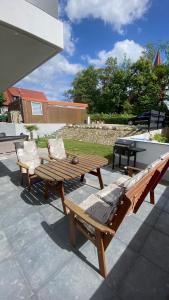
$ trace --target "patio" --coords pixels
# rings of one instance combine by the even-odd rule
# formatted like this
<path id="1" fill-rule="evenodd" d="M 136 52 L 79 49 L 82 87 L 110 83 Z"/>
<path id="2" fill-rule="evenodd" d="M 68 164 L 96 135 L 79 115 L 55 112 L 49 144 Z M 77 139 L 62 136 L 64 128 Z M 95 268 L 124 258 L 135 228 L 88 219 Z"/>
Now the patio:
<path id="1" fill-rule="evenodd" d="M 68 236 L 68 221 L 62 212 L 62 206 L 58 195 L 51 195 L 49 200 L 45 201 L 43 197 L 43 182 L 36 183 L 30 193 L 20 185 L 20 178 L 15 156 L 1 157 L 0 162 L 0 224 L 1 228 L 0 235 L 0 299 L 6 300 L 17 299 L 43 300 L 70 299 L 93 299 L 115 299 L 133 299 L 156 300 L 169 299 L 169 204 L 168 199 L 169 187 L 160 183 L 156 189 L 156 205 L 152 206 L 147 198 L 136 215 L 131 215 L 125 218 L 116 235 L 110 244 L 106 252 L 107 263 L 109 274 L 105 281 L 97 272 L 98 263 L 96 249 L 90 242 L 86 242 L 80 234 L 78 235 L 76 251 L 70 246 Z M 79 179 L 67 182 L 65 186 L 66 196 L 78 204 L 92 193 L 98 191 L 98 180 L 87 174 L 85 183 L 80 183 Z M 122 175 L 120 173 L 112 171 L 110 167 L 102 169 L 104 184 L 108 184 Z"/>

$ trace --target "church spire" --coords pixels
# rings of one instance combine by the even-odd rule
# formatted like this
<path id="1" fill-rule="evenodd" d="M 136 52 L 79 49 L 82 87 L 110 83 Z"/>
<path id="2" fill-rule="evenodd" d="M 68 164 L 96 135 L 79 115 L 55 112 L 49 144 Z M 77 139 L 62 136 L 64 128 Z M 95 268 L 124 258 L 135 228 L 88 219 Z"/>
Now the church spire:
<path id="1" fill-rule="evenodd" d="M 158 49 L 154 63 L 154 66 L 161 65 L 161 61 L 160 52 Z"/>

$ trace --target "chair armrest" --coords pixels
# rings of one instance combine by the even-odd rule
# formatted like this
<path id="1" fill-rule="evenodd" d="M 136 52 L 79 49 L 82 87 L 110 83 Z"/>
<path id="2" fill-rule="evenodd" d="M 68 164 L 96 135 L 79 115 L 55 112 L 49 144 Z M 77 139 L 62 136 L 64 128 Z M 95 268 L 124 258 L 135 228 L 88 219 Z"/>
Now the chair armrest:
<path id="1" fill-rule="evenodd" d="M 115 233 L 115 231 L 111 229 L 108 225 L 105 225 L 101 223 L 100 222 L 95 220 L 82 209 L 77 205 L 75 204 L 71 201 L 67 199 L 64 202 L 65 204 L 70 210 L 72 212 L 79 217 L 92 226 L 97 230 L 104 233 L 108 233 L 112 235 L 116 234 Z"/>
<path id="2" fill-rule="evenodd" d="M 19 161 L 17 161 L 17 165 L 19 165 L 21 167 L 27 169 L 25 170 L 29 170 L 29 167 L 25 164 Z"/>
<path id="3" fill-rule="evenodd" d="M 73 157 L 77 155 L 70 153 L 66 151 L 66 156 L 69 157 Z"/>
<path id="4" fill-rule="evenodd" d="M 39 157 L 41 161 L 42 164 L 45 160 L 47 160 L 45 161 L 51 162 L 51 158 L 49 157 L 45 157 L 41 156 Z"/>

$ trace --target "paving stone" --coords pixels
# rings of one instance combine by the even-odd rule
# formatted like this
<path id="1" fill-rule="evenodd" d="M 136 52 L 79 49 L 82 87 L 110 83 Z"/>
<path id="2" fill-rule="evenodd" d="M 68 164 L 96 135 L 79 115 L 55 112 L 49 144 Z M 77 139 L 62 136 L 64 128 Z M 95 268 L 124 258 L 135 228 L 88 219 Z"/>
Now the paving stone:
<path id="1" fill-rule="evenodd" d="M 52 202 L 51 205 L 42 205 L 39 209 L 39 211 L 42 215 L 44 220 L 49 224 L 53 224 L 57 222 L 59 220 L 64 217 L 63 209 L 61 207 L 61 209 L 57 206 L 55 206 Z"/>
<path id="2" fill-rule="evenodd" d="M 168 299 L 169 295 L 169 278 L 168 274 L 164 272 L 141 256 L 135 264 L 131 270 L 127 277 L 125 277 L 123 281 L 119 290 L 120 299 L 127 300 L 135 299 L 140 300 L 157 300 Z"/>
<path id="3" fill-rule="evenodd" d="M 12 191 L 8 192 L 10 193 L 4 192 L 4 193 L 0 195 L 0 216 L 5 212 L 3 211 L 9 208 L 14 205 L 15 205 L 16 202 L 21 201 L 20 196 L 18 192 L 12 190 Z"/>
<path id="4" fill-rule="evenodd" d="M 118 238 L 127 245 L 134 250 L 139 252 L 141 248 L 142 248 L 145 241 L 151 230 L 151 227 L 143 223 L 132 215 L 130 215 L 125 218 L 123 222 L 119 227 L 116 234 L 116 238 Z"/>
<path id="5" fill-rule="evenodd" d="M 10 242 L 11 243 L 14 250 L 16 252 L 20 251 L 23 247 L 29 243 L 30 243 L 35 239 L 42 233 L 44 232 L 43 228 L 41 224 L 43 222 L 43 218 L 39 213 L 35 212 L 36 213 L 29 214 L 29 216 L 25 217 L 16 223 L 8 227 L 5 231 Z"/>
<path id="6" fill-rule="evenodd" d="M 141 221 L 146 223 L 151 226 L 153 226 L 157 220 L 161 212 L 160 209 L 157 208 L 153 205 L 149 203 L 145 202 L 143 202 L 136 214 L 133 214 L 133 216 Z"/>
<path id="7" fill-rule="evenodd" d="M 12 259 L 8 259 L 10 260 L 6 260 L 0 264 L 0 299 L 5 300 L 18 299 L 16 300 L 30 299 L 31 295 L 33 294 L 31 290 L 30 289 L 28 284 L 24 278 L 24 276 L 20 267 L 16 261 Z"/>
<path id="8" fill-rule="evenodd" d="M 169 213 L 163 212 L 162 212 L 159 217 L 155 225 L 155 228 L 169 235 Z"/>
<path id="9" fill-rule="evenodd" d="M 3 228 L 7 227 L 14 224 L 18 222 L 24 217 L 30 213 L 33 212 L 33 206 L 30 206 L 26 204 L 23 200 L 19 201 L 16 201 L 15 204 L 12 205 L 0 212 L 0 227 Z M 18 200 L 19 198 L 19 194 L 17 199 Z M 5 199 L 4 200 L 5 202 Z"/>
<path id="10" fill-rule="evenodd" d="M 118 287 L 121 283 L 121 281 L 126 275 L 129 270 L 138 256 L 138 254 L 130 249 L 130 248 L 125 247 L 127 246 L 119 240 L 114 237 L 106 250 L 106 263 L 108 275 L 106 279 L 106 282 L 108 286 L 112 288 L 112 290 L 117 289 L 118 289 Z M 86 244 L 80 249 L 80 251 L 82 260 L 92 266 L 90 267 L 94 269 L 99 269 L 98 260 L 97 250 L 95 246 L 90 242 Z"/>
<path id="11" fill-rule="evenodd" d="M 0 225 L 2 229 L 0 233 L 0 300 L 22 299 L 31 300 L 90 299 L 94 300 L 111 299 L 115 300 L 128 299 L 160 300 L 169 298 L 169 284 L 168 280 L 169 264 L 167 257 L 169 246 L 169 233 L 168 229 L 169 204 L 168 200 L 169 188 L 161 184 L 157 186 L 155 193 L 156 203 L 154 207 L 149 202 L 149 195 L 136 214 L 126 217 L 106 251 L 106 257 L 108 269 L 108 276 L 105 281 L 98 273 L 98 261 L 96 249 L 90 241 L 86 241 L 82 234 L 77 231 L 77 249 L 72 248 L 69 241 L 69 219 L 62 214 L 62 204 L 58 193 L 51 193 L 48 200 L 44 200 L 44 185 L 42 181 L 36 182 L 32 187 L 31 192 L 26 188 L 20 186 L 20 175 L 17 169 L 15 157 L 0 162 L 1 173 L 0 182 L 1 187 L 0 194 Z M 88 174 L 82 184 L 78 178 L 65 182 L 66 197 L 78 204 L 91 194 L 100 190 L 98 178 Z M 112 171 L 111 166 L 102 169 L 103 182 L 107 185 L 122 176 L 120 172 Z"/>
<path id="12" fill-rule="evenodd" d="M 75 257 L 75 258 L 65 265 L 63 269 L 55 274 L 55 275 L 51 280 L 44 288 L 39 291 L 38 296 L 40 300 L 45 300 L 64 299 L 68 297 L 71 300 L 77 299 L 81 300 L 92 299 L 92 295 L 94 297 L 95 292 L 103 281 L 103 278 L 97 273 L 91 270 L 86 264 L 82 262 L 79 258 Z M 94 299 L 112 299 L 112 291 L 105 286 L 104 294 L 99 293 L 99 297 Z"/>
<path id="13" fill-rule="evenodd" d="M 169 202 L 167 198 L 167 201 L 164 203 L 163 210 L 167 212 L 168 214 L 169 212 Z M 169 196 L 169 193 L 168 194 Z"/>
<path id="14" fill-rule="evenodd" d="M 24 271 L 32 286 L 33 290 L 38 290 L 55 271 L 60 272 L 60 270 L 67 262 L 73 254 L 67 249 L 61 247 L 62 245 L 58 238 L 54 240 L 48 236 L 47 232 L 44 231 L 44 235 L 40 237 L 30 245 L 24 248 L 17 256 L 18 259 Z"/>
<path id="15" fill-rule="evenodd" d="M 169 261 L 168 257 L 169 249 L 169 236 L 160 232 L 157 230 L 152 230 L 152 231 L 149 236 L 145 243 L 143 248 L 141 252 L 142 255 L 147 258 L 152 262 L 157 265 L 164 270 L 169 272 Z"/>
<path id="16" fill-rule="evenodd" d="M 12 253 L 11 248 L 8 241 L 6 236 L 4 232 L 2 231 L 0 231 L 0 262 L 9 257 L 9 255 L 10 257 Z"/>

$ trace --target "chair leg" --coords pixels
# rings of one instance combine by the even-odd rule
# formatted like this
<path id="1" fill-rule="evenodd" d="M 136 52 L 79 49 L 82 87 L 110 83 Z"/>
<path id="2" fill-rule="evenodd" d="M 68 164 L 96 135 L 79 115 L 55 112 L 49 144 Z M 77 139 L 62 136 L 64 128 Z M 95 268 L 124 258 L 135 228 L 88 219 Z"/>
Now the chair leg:
<path id="1" fill-rule="evenodd" d="M 104 245 L 103 240 L 102 234 L 98 231 L 96 231 L 96 245 L 98 253 L 98 257 L 99 265 L 100 274 L 105 278 L 107 274 L 106 270 L 105 253 Z"/>
<path id="2" fill-rule="evenodd" d="M 155 204 L 155 201 L 154 190 L 151 190 L 150 193 L 150 202 L 151 204 Z"/>
<path id="3" fill-rule="evenodd" d="M 69 216 L 70 220 L 70 243 L 71 243 L 73 247 L 75 247 L 76 241 L 76 229 L 75 222 L 74 213 L 70 212 Z"/>
<path id="4" fill-rule="evenodd" d="M 27 174 L 28 188 L 29 192 L 31 189 L 31 180 L 29 174 Z"/>
<path id="5" fill-rule="evenodd" d="M 22 172 L 21 175 L 21 184 L 22 186 L 24 182 L 23 178 L 24 176 Z"/>

